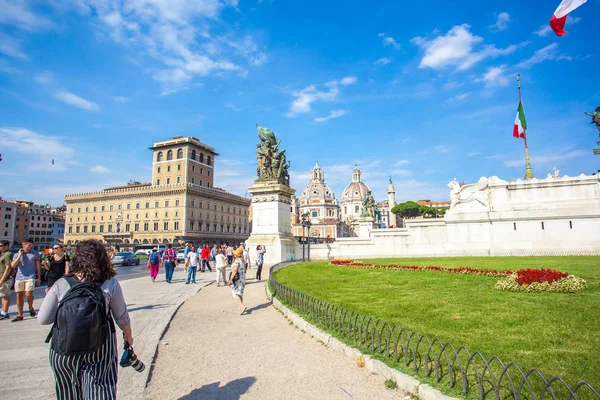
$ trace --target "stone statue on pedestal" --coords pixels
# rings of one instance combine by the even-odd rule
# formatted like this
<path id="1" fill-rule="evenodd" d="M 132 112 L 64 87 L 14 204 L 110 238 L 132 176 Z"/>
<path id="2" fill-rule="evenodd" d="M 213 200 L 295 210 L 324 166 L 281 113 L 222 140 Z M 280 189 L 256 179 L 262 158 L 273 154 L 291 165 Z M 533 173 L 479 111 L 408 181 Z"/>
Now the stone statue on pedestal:
<path id="1" fill-rule="evenodd" d="M 261 143 L 257 144 L 257 149 L 256 154 L 258 163 L 257 170 L 258 181 L 263 181 L 274 180 L 285 185 L 289 186 L 290 179 L 288 170 L 290 166 L 290 162 L 286 160 L 285 150 L 278 150 L 280 142 L 276 140 L 275 135 L 270 129 L 256 125 Z"/>
<path id="2" fill-rule="evenodd" d="M 371 191 L 368 191 L 366 195 L 363 199 L 363 210 L 361 216 L 362 217 L 375 217 L 376 205 L 373 197 Z"/>

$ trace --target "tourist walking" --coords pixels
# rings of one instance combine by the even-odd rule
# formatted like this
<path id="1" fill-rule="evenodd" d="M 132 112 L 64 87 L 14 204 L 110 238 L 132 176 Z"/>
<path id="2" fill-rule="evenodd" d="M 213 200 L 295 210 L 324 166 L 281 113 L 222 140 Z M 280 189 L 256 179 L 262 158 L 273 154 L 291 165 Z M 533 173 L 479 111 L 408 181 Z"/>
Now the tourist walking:
<path id="1" fill-rule="evenodd" d="M 157 251 L 157 248 L 153 248 L 148 258 L 148 267 L 150 271 L 150 275 L 152 282 L 155 282 L 155 280 L 158 274 L 161 261 L 161 258 Z"/>
<path id="2" fill-rule="evenodd" d="M 230 264 L 231 265 L 233 261 L 233 248 L 231 245 L 227 244 L 226 250 L 227 254 L 228 264 Z"/>
<path id="3" fill-rule="evenodd" d="M 13 280 L 13 272 L 14 270 L 11 265 L 13 255 L 9 250 L 10 243 L 7 239 L 0 241 L 0 291 L 1 303 L 0 320 L 9 319 L 9 313 L 8 315 L 11 299 L 11 291 Z"/>
<path id="4" fill-rule="evenodd" d="M 22 247 L 13 257 L 11 264 L 11 268 L 18 268 L 15 281 L 15 285 L 17 308 L 18 315 L 10 321 L 13 322 L 23 321 L 24 298 L 26 297 L 28 303 L 30 316 L 34 317 L 37 315 L 33 306 L 35 286 L 41 285 L 41 271 L 40 256 L 38 252 L 32 249 L 33 241 L 27 238 L 23 240 Z"/>
<path id="5" fill-rule="evenodd" d="M 49 259 L 44 262 L 44 267 L 48 272 L 47 277 L 48 287 L 47 291 L 53 286 L 55 282 L 61 278 L 69 273 L 70 262 L 70 258 L 65 252 L 64 245 L 60 243 L 57 244 L 52 247 L 53 252 L 54 253 L 50 255 Z"/>
<path id="6" fill-rule="evenodd" d="M 165 270 L 166 282 L 171 283 L 172 278 L 176 264 L 177 260 L 177 255 L 175 251 L 172 247 L 172 244 L 167 244 L 167 249 L 163 253 L 163 261 Z"/>
<path id="7" fill-rule="evenodd" d="M 261 245 L 257 245 L 257 265 L 256 280 L 260 281 L 261 279 L 261 275 L 262 269 L 264 262 L 264 254 L 266 253 L 266 249 Z"/>
<path id="8" fill-rule="evenodd" d="M 235 260 L 232 265 L 232 270 L 229 279 L 229 284 L 231 288 L 233 296 L 238 304 L 240 312 L 240 315 L 244 314 L 247 310 L 247 308 L 243 302 L 243 298 L 245 286 L 245 267 L 243 259 L 243 248 L 239 248 L 234 251 Z"/>
<path id="9" fill-rule="evenodd" d="M 245 247 L 242 243 L 241 247 L 243 250 L 243 257 L 246 268 L 246 270 L 249 270 L 251 268 L 251 264 L 250 255 L 248 249 L 248 247 Z"/>
<path id="10" fill-rule="evenodd" d="M 216 256 L 219 251 L 219 250 L 216 243 L 214 243 L 212 248 L 210 252 L 211 256 L 211 261 L 213 261 L 216 269 Z"/>
<path id="11" fill-rule="evenodd" d="M 210 249 L 208 243 L 205 243 L 201 251 L 201 260 L 202 264 L 201 269 L 203 273 L 207 268 L 211 273 L 212 271 L 209 262 L 210 253 Z"/>
<path id="12" fill-rule="evenodd" d="M 223 286 L 227 285 L 226 273 L 226 269 L 228 265 L 227 262 L 226 251 L 222 249 L 215 257 L 215 262 L 216 276 L 217 286 L 220 287 L 220 281 L 223 280 Z"/>
<path id="13" fill-rule="evenodd" d="M 116 399 L 118 353 L 114 320 L 123 332 L 125 341 L 131 346 L 134 342 L 129 316 L 121 287 L 115 276 L 115 271 L 103 245 L 95 239 L 79 242 L 70 270 L 70 275 L 57 280 L 46 296 L 40 309 L 38 320 L 44 326 L 66 317 L 74 326 L 88 328 L 99 328 L 100 321 L 107 321 L 103 329 L 78 331 L 78 335 L 62 334 L 61 327 L 55 326 L 51 332 L 52 339 L 49 357 L 51 368 L 54 374 L 56 399 Z M 81 314 L 66 311 L 58 306 L 72 306 L 93 299 L 94 295 L 104 297 L 104 302 L 94 304 L 93 312 L 105 312 L 108 318 L 94 318 L 92 322 L 77 317 Z M 74 293 L 73 297 L 65 296 L 69 293 Z"/>
<path id="14" fill-rule="evenodd" d="M 187 272 L 186 284 L 195 283 L 196 273 L 198 267 L 198 263 L 199 259 L 197 254 L 193 245 L 192 245 L 187 255 L 185 267 Z"/>

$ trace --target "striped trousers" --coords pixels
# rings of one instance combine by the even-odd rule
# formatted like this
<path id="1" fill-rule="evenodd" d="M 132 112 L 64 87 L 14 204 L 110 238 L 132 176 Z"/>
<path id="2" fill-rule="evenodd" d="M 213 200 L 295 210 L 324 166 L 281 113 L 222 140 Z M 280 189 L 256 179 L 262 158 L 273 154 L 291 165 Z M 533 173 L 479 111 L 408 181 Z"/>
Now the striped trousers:
<path id="1" fill-rule="evenodd" d="M 62 400 L 111 400 L 116 399 L 116 390 L 118 371 L 117 365 L 118 357 L 116 338 L 115 333 L 110 333 L 109 337 L 105 344 L 94 352 L 89 354 L 76 356 L 60 355 L 50 348 L 50 363 L 55 379 L 55 387 L 57 399 Z"/>

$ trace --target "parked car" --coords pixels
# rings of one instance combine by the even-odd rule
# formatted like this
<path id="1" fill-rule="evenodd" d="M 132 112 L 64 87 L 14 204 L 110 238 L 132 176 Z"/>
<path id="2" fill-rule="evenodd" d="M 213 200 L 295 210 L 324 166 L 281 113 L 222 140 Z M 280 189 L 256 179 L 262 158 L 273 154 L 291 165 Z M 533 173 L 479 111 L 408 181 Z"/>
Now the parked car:
<path id="1" fill-rule="evenodd" d="M 177 259 L 178 263 L 181 262 L 185 262 L 185 250 L 183 249 L 177 251 Z"/>
<path id="2" fill-rule="evenodd" d="M 151 252 L 151 250 L 149 249 L 139 249 L 135 251 L 134 255 L 143 255 L 148 256 Z"/>
<path id="3" fill-rule="evenodd" d="M 111 260 L 112 264 L 115 265 L 127 266 L 130 265 L 139 265 L 140 263 L 140 259 L 133 254 L 135 253 L 129 252 L 118 252 Z"/>

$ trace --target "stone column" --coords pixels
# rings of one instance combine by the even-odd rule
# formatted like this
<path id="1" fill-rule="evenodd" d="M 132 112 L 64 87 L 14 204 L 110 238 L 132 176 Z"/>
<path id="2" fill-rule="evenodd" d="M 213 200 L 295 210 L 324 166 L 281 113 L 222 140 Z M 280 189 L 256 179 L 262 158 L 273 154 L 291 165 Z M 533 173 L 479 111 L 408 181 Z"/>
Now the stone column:
<path id="1" fill-rule="evenodd" d="M 261 181 L 257 180 L 252 187 L 248 188 L 248 192 L 252 194 L 252 232 L 246 243 L 256 261 L 256 248 L 258 244 L 266 247 L 265 264 L 272 264 L 284 261 L 298 259 L 297 253 L 298 243 L 294 238 L 291 229 L 291 196 L 295 194 L 295 190 L 276 181 Z"/>

